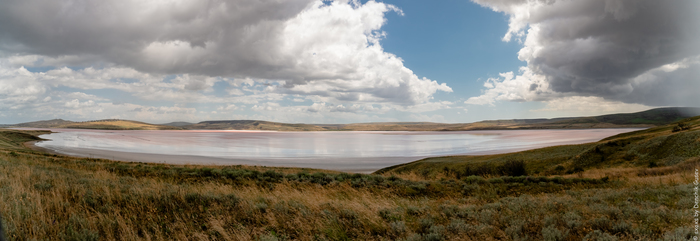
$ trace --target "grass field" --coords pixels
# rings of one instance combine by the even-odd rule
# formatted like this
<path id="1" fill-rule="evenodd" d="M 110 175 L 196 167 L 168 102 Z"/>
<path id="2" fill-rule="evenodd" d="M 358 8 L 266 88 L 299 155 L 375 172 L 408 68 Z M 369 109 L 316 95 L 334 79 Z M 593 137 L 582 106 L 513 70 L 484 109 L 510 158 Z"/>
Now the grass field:
<path id="1" fill-rule="evenodd" d="M 574 146 L 553 147 L 516 153 L 490 156 L 433 158 L 382 170 L 379 174 L 367 175 L 308 169 L 240 166 L 186 166 L 119 162 L 97 159 L 68 157 L 33 151 L 23 146 L 23 142 L 37 140 L 38 131 L 0 130 L 0 214 L 9 240 L 355 240 L 685 240 L 691 239 L 694 170 L 700 162 L 698 150 L 700 119 L 694 118 L 670 125 L 610 138 L 601 142 Z M 682 123 L 685 128 L 675 128 Z"/>

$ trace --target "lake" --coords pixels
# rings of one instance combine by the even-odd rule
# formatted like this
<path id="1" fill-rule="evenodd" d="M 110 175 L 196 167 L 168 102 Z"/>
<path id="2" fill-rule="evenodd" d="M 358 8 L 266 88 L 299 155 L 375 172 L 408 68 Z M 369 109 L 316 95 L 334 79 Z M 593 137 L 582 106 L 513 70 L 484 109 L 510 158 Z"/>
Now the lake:
<path id="1" fill-rule="evenodd" d="M 54 133 L 39 136 L 50 141 L 36 142 L 37 146 L 68 155 L 129 161 L 178 164 L 245 165 L 304 167 L 356 172 L 371 172 L 385 167 L 417 160 L 427 157 L 451 155 L 473 155 L 505 153 L 550 146 L 593 142 L 614 135 L 640 129 L 625 128 L 621 129 L 549 130 L 504 130 L 482 131 L 418 132 L 389 132 L 375 131 L 353 132 L 297 132 L 198 130 L 176 131 L 167 130 L 147 131 L 84 130 L 80 129 L 51 129 Z"/>

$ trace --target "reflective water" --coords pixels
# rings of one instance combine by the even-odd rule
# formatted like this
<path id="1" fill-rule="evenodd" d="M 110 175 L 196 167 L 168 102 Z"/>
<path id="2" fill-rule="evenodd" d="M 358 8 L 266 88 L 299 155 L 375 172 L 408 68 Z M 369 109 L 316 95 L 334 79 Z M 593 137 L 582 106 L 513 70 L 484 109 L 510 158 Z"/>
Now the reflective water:
<path id="1" fill-rule="evenodd" d="M 52 129 L 55 133 L 40 136 L 51 141 L 39 142 L 35 145 L 69 155 L 84 156 L 143 162 L 161 162 L 179 164 L 204 164 L 227 165 L 243 164 L 254 165 L 306 167 L 361 172 L 369 172 L 388 166 L 412 161 L 431 156 L 470 154 L 489 154 L 510 152 L 555 145 L 574 144 L 597 141 L 609 136 L 639 129 L 538 130 L 472 131 L 450 132 L 279 132 L 245 131 L 118 131 L 96 130 Z"/>

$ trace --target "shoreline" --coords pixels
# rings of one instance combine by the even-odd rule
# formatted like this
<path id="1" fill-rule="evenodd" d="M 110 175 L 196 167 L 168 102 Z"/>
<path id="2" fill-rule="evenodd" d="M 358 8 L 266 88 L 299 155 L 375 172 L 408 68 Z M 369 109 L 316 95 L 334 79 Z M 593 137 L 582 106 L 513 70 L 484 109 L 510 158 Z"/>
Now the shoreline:
<path id="1" fill-rule="evenodd" d="M 44 152 L 49 154 L 58 155 L 65 155 L 63 154 L 48 148 L 41 147 L 36 145 L 37 142 L 40 142 L 44 140 L 35 140 L 33 141 L 28 141 L 21 144 L 26 148 L 28 148 L 35 151 Z"/>
<path id="2" fill-rule="evenodd" d="M 23 143 L 24 146 L 33 150 L 56 155 L 81 158 L 95 158 L 121 162 L 146 163 L 173 165 L 206 166 L 231 166 L 240 165 L 266 167 L 295 168 L 304 168 L 353 173 L 360 173 L 369 174 L 380 169 L 398 164 L 411 162 L 423 159 L 428 157 L 388 157 L 366 158 L 345 158 L 343 162 L 335 163 L 326 163 L 320 166 L 317 162 L 325 159 L 321 158 L 259 158 L 253 159 L 216 157 L 189 155 L 180 155 L 158 154 L 131 152 L 116 151 L 80 148 L 73 148 L 63 151 L 42 147 L 35 145 L 37 141 L 31 141 Z M 281 163 L 278 161 L 285 161 L 289 163 Z M 382 160 L 382 162 L 376 162 L 376 160 Z"/>
<path id="3" fill-rule="evenodd" d="M 549 145 L 540 146 L 540 144 L 514 145 L 497 149 L 475 149 L 465 152 L 450 154 L 418 156 L 388 156 L 354 157 L 309 156 L 301 157 L 255 157 L 251 158 L 243 156 L 211 156 L 199 155 L 195 152 L 191 154 L 175 154 L 142 152 L 127 150 L 109 150 L 90 148 L 50 145 L 36 145 L 40 142 L 49 140 L 37 140 L 23 143 L 24 146 L 30 149 L 51 154 L 83 158 L 98 158 L 116 161 L 151 163 L 177 165 L 205 165 L 223 166 L 240 165 L 273 167 L 308 168 L 357 173 L 371 173 L 389 167 L 413 162 L 428 158 L 451 156 L 480 156 L 511 153 L 548 147 Z M 585 142 L 579 142 L 582 140 L 569 140 L 560 142 L 552 146 L 580 144 L 599 141 L 601 140 L 592 140 Z M 500 134 L 483 131 L 470 131 L 473 135 Z M 527 130 L 511 130 L 517 133 Z M 401 135 L 403 131 L 393 133 Z M 417 135 L 421 135 L 426 132 L 418 132 Z M 386 133 L 392 136 L 392 132 Z M 110 133 L 115 131 L 106 130 Z"/>

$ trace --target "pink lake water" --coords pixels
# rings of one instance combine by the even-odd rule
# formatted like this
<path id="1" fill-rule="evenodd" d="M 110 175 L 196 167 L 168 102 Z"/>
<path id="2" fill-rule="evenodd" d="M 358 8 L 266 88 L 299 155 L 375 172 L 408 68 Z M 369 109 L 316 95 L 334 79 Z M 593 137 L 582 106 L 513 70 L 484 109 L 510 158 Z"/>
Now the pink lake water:
<path id="1" fill-rule="evenodd" d="M 454 131 L 446 132 L 383 132 L 379 131 L 355 132 L 298 132 L 195 130 L 179 131 L 160 130 L 156 131 L 122 131 L 106 130 L 50 129 L 53 133 L 39 136 L 47 140 L 35 144 L 38 146 L 68 155 L 129 161 L 177 164 L 248 165 L 300 167 L 359 172 L 371 172 L 385 167 L 417 160 L 427 157 L 451 155 L 473 155 L 505 153 L 551 146 L 594 142 L 610 136 L 639 129 L 625 128 L 621 129 L 543 130 Z"/>

